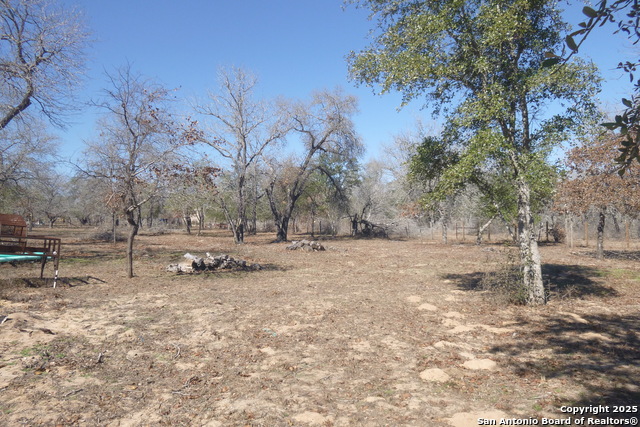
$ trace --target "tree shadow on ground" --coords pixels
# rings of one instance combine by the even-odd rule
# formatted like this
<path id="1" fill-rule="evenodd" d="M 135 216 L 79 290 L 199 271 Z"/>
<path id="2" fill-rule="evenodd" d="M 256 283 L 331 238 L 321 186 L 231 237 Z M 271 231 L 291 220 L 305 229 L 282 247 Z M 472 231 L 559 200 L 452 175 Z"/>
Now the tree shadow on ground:
<path id="1" fill-rule="evenodd" d="M 485 272 L 471 272 L 473 273 L 453 274 L 446 274 L 442 276 L 444 279 L 449 280 L 455 283 L 460 289 L 470 291 L 479 291 L 483 290 L 482 281 L 486 274 Z"/>
<path id="2" fill-rule="evenodd" d="M 637 383 L 637 379 L 640 375 L 640 341 L 638 334 L 640 327 L 640 315 L 599 314 L 578 316 L 567 313 L 557 313 L 542 319 L 537 318 L 533 321 L 520 318 L 518 335 L 506 342 L 494 346 L 489 351 L 507 359 L 506 368 L 512 371 L 516 376 L 527 378 L 562 379 L 567 378 L 583 387 L 585 391 L 578 397 L 564 398 L 560 396 L 553 403 L 559 407 L 563 405 L 579 406 L 602 405 L 609 406 L 609 411 L 598 414 L 584 414 L 589 418 L 601 418 L 630 419 L 638 415 L 637 411 L 614 412 L 614 405 L 637 405 L 640 401 L 640 388 Z M 566 389 L 567 394 L 571 395 L 572 390 Z"/>
<path id="3" fill-rule="evenodd" d="M 24 277 L 19 277 L 21 278 L 0 279 L 0 290 L 17 290 L 27 288 L 50 288 L 53 286 L 54 278 Z M 83 286 L 106 283 L 104 280 L 91 276 L 78 276 L 76 277 L 59 277 L 57 283 L 57 287 L 61 287 L 65 286 L 72 287 Z"/>
<path id="4" fill-rule="evenodd" d="M 582 298 L 588 296 L 614 296 L 618 295 L 616 290 L 601 283 L 602 279 L 602 272 L 596 268 L 578 265 L 548 264 L 544 264 L 542 267 L 543 280 L 551 298 L 561 297 L 562 298 Z M 455 274 L 448 274 L 443 276 L 443 278 L 450 280 L 457 285 L 459 289 L 471 291 L 481 291 L 485 290 L 483 283 L 489 272 L 471 272 L 473 273 Z"/>
<path id="5" fill-rule="evenodd" d="M 618 250 L 605 250 L 604 253 L 605 258 L 608 259 L 625 260 L 640 261 L 640 251 Z M 592 255 L 594 258 L 597 254 L 593 251 Z"/>
<path id="6" fill-rule="evenodd" d="M 86 275 L 88 276 L 67 277 L 63 277 L 59 278 L 59 285 L 66 285 L 70 287 L 86 286 L 90 285 L 101 284 L 107 283 L 107 282 L 99 278 L 92 276 Z"/>
<path id="7" fill-rule="evenodd" d="M 637 411 L 614 412 L 614 406 L 631 405 L 631 409 L 640 402 L 640 389 L 636 379 L 640 377 L 640 314 L 603 314 L 580 315 L 558 312 L 541 317 L 536 315 L 534 320 L 529 318 L 526 311 L 516 319 L 517 333 L 489 349 L 513 375 L 530 381 L 544 379 L 569 380 L 568 384 L 581 386 L 583 392 L 575 395 L 574 390 L 558 388 L 549 404 L 556 408 L 566 405 L 582 407 L 593 405 L 609 406 L 609 410 L 596 414 L 586 413 L 584 417 L 604 420 L 601 425 L 618 424 L 623 421 L 606 422 L 606 418 L 630 421 L 638 415 Z M 552 297 L 571 298 L 620 296 L 616 290 L 605 285 L 602 271 L 592 267 L 575 265 L 544 264 L 543 275 Z M 474 272 L 466 274 L 450 274 L 445 276 L 463 290 L 483 290 L 482 281 L 488 273 Z"/>
<path id="8" fill-rule="evenodd" d="M 551 297 L 576 298 L 581 298 L 587 296 L 596 296 L 600 297 L 611 296 L 617 296 L 618 292 L 614 288 L 607 286 L 602 283 L 602 271 L 596 268 L 578 265 L 548 264 L 543 264 L 542 269 L 543 279 L 547 287 Z"/>
<path id="9" fill-rule="evenodd" d="M 261 269 L 255 271 L 274 271 L 285 272 L 290 270 L 293 268 L 285 266 L 271 263 L 261 263 L 260 265 Z M 253 271 L 255 270 L 244 270 L 247 271 Z"/>
<path id="10" fill-rule="evenodd" d="M 31 277 L 24 277 L 4 279 L 0 279 L 0 290 L 12 290 L 28 288 L 33 288 L 50 287 L 51 285 L 46 278 L 42 279 L 36 276 Z"/>

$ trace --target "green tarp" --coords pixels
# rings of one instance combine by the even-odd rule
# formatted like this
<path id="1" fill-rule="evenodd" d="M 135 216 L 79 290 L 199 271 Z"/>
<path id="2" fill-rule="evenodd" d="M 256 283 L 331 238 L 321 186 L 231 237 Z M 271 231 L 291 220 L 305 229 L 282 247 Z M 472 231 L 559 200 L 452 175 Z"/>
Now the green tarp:
<path id="1" fill-rule="evenodd" d="M 0 254 L 0 263 L 8 262 L 12 262 L 35 261 L 39 261 L 42 259 L 42 255 L 35 255 L 13 254 Z"/>

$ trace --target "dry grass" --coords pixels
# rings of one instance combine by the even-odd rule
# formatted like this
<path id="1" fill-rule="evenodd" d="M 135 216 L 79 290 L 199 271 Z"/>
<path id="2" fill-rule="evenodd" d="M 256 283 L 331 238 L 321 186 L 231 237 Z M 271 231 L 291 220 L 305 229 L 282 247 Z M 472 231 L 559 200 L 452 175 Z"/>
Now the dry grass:
<path id="1" fill-rule="evenodd" d="M 542 246 L 551 300 L 547 306 L 534 308 L 499 304 L 479 284 L 486 273 L 500 268 L 497 246 L 442 245 L 416 240 L 355 240 L 340 238 L 323 242 L 329 250 L 316 253 L 285 250 L 286 244 L 270 244 L 273 235 L 252 236 L 244 246 L 235 246 L 226 234 L 211 234 L 200 237 L 181 234 L 143 235 L 137 240 L 136 278 L 126 279 L 122 246 L 90 239 L 91 233 L 60 231 L 64 238 L 61 285 L 56 290 L 35 279 L 39 269 L 32 265 L 0 266 L 0 314 L 9 317 L 0 327 L 0 425 L 147 425 L 274 426 L 307 425 L 426 426 L 475 425 L 478 416 L 567 418 L 558 409 L 563 405 L 638 404 L 640 397 L 636 379 L 640 377 L 638 334 L 640 269 L 631 252 L 599 262 L 585 249 L 568 250 L 563 246 Z M 178 262 L 183 253 L 227 253 L 267 267 L 263 270 L 176 275 L 163 271 L 167 264 Z"/>

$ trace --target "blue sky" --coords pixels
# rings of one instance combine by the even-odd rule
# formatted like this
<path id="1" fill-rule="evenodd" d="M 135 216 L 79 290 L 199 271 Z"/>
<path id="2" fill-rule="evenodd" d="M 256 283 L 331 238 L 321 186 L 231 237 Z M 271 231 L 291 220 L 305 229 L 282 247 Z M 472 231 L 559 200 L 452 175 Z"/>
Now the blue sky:
<path id="1" fill-rule="evenodd" d="M 181 88 L 177 94 L 182 99 L 204 97 L 207 90 L 215 90 L 217 69 L 222 66 L 240 66 L 259 76 L 259 95 L 269 98 L 279 96 L 305 99 L 314 90 L 339 86 L 359 98 L 360 112 L 355 118 L 356 126 L 367 148 L 365 159 L 382 157 L 381 146 L 392 143 L 393 135 L 410 130 L 418 118 L 428 125 L 432 116 L 418 101 L 397 112 L 401 98 L 398 94 L 374 95 L 371 88 L 355 86 L 348 78 L 346 57 L 350 51 L 361 49 L 368 44 L 367 34 L 375 24 L 367 19 L 367 12 L 351 6 L 344 9 L 342 0 L 63 0 L 66 5 L 74 5 L 83 11 L 94 41 L 89 50 L 87 81 L 80 94 L 81 99 L 95 98 L 105 83 L 104 73 L 130 61 L 135 71 L 157 80 L 169 88 Z M 628 77 L 613 69 L 620 58 L 629 50 L 625 39 L 611 35 L 612 28 L 606 27 L 595 32 L 581 53 L 590 57 L 599 65 L 607 81 L 601 97 L 604 103 L 616 108 L 620 98 L 629 92 Z M 74 124 L 60 134 L 63 157 L 77 157 L 83 148 L 82 141 L 94 136 L 95 113 L 85 109 L 83 114 L 73 117 Z M 578 2 L 566 16 L 575 25 L 583 19 L 579 11 L 582 6 Z"/>

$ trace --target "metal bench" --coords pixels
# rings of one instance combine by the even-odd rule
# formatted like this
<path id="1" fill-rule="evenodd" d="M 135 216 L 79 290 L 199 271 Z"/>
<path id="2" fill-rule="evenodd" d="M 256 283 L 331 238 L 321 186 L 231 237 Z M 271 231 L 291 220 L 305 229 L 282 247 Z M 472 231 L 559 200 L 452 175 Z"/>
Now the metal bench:
<path id="1" fill-rule="evenodd" d="M 52 261 L 55 270 L 53 287 L 55 288 L 57 283 L 61 244 L 61 239 L 43 236 L 27 235 L 27 225 L 25 221 L 21 216 L 17 215 L 0 214 L 0 263 L 7 263 L 14 264 L 20 262 L 40 262 L 41 266 L 40 278 L 43 278 L 45 266 L 48 261 Z"/>

